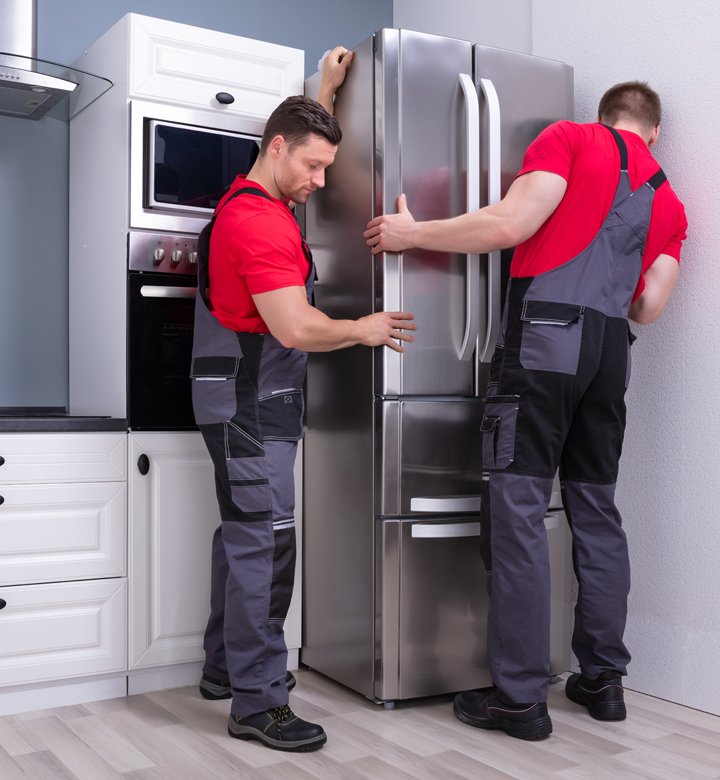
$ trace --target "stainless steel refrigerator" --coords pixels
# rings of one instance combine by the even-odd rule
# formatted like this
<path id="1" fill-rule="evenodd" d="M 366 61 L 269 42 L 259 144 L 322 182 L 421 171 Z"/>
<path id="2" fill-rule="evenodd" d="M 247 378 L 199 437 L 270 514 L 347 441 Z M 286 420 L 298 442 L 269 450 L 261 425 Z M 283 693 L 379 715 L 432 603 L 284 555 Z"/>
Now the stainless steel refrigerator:
<path id="1" fill-rule="evenodd" d="M 303 503 L 303 628 L 302 663 L 382 703 L 489 685 L 486 655 L 488 540 L 481 499 L 483 480 L 479 434 L 488 369 L 500 322 L 501 298 L 510 255 L 470 256 L 416 250 L 372 256 L 361 235 L 367 222 L 378 213 L 395 210 L 398 194 L 405 193 L 414 216 L 422 220 L 450 217 L 501 198 L 520 166 L 526 146 L 546 124 L 573 115 L 572 69 L 563 63 L 407 30 L 383 29 L 354 48 L 354 60 L 334 105 L 344 136 L 323 190 L 316 192 L 304 210 L 305 231 L 317 265 L 316 305 L 333 318 L 355 318 L 376 310 L 412 310 L 418 325 L 416 340 L 404 353 L 361 347 L 310 355 L 308 368 Z M 557 490 L 546 519 L 552 562 L 552 672 L 568 670 L 570 617 L 569 537 Z M 306 83 L 306 94 L 316 95 L 318 73 Z"/>

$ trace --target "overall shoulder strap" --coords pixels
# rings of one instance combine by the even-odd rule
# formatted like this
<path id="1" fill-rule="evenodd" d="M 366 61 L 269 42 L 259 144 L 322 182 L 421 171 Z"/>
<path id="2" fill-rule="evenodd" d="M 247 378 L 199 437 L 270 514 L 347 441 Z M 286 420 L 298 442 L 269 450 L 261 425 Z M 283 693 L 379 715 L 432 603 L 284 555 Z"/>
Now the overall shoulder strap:
<path id="1" fill-rule="evenodd" d="M 620 155 L 620 171 L 627 171 L 628 167 L 628 154 L 627 147 L 621 135 L 612 127 L 608 125 L 602 125 L 610 131 L 617 145 Z"/>

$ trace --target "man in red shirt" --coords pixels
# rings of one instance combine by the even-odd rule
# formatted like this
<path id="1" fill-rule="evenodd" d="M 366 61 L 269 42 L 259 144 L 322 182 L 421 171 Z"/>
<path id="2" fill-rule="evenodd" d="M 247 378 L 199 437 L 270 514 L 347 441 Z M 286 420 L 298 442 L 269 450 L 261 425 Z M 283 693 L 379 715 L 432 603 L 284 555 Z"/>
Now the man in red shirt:
<path id="1" fill-rule="evenodd" d="M 213 537 L 211 612 L 204 639 L 205 659 L 199 692 L 209 699 L 233 698 L 227 731 L 237 739 L 257 739 L 273 749 L 310 752 L 326 743 L 323 727 L 297 718 L 288 706 L 288 691 L 295 679 L 287 671 L 287 651 L 282 628 L 292 594 L 295 564 L 294 496 L 293 469 L 298 440 L 302 437 L 303 387 L 307 351 L 328 351 L 359 344 L 403 350 L 399 342 L 412 342 L 413 315 L 405 312 L 378 312 L 353 320 L 332 320 L 312 306 L 312 288 L 315 276 L 312 257 L 291 211 L 291 203 L 304 204 L 316 189 L 324 186 L 324 171 L 333 161 L 342 133 L 332 113 L 334 93 L 343 80 L 353 55 L 339 46 L 326 57 L 318 102 L 299 96 L 288 98 L 268 117 L 258 158 L 246 177 L 238 177 L 215 211 L 209 241 L 209 258 L 203 246 L 206 230 L 199 241 L 198 280 L 193 349 L 192 380 L 194 416 L 213 460 L 222 523 Z"/>
<path id="2" fill-rule="evenodd" d="M 625 424 L 624 396 L 630 377 L 630 333 L 628 320 L 650 323 L 661 314 L 677 279 L 680 249 L 687 227 L 684 209 L 649 151 L 658 138 L 661 110 L 658 95 L 643 82 L 629 82 L 613 86 L 600 100 L 597 124 L 558 122 L 543 130 L 527 151 L 522 169 L 500 203 L 448 220 L 415 222 L 402 195 L 398 202 L 399 213 L 372 219 L 364 235 L 373 253 L 414 248 L 479 253 L 515 246 L 501 330 L 491 366 L 483 428 L 483 467 L 488 471 L 492 566 L 488 628 L 488 656 L 494 687 L 457 695 L 454 705 L 455 716 L 471 725 L 531 740 L 548 737 L 553 727 L 548 713 L 550 577 L 544 519 L 556 470 L 560 470 L 563 499 L 573 538 L 573 562 L 579 586 L 572 646 L 582 672 L 568 678 L 565 694 L 599 720 L 623 720 L 626 716 L 621 679 L 631 658 L 623 642 L 630 577 L 627 544 L 614 496 Z"/>

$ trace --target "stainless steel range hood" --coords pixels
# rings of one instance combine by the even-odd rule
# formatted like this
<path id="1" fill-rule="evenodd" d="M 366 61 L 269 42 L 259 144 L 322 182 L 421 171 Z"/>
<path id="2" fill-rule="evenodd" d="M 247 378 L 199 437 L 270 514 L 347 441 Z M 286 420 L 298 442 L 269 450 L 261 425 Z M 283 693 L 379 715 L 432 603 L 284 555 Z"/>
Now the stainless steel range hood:
<path id="1" fill-rule="evenodd" d="M 0 115 L 22 118 L 37 119 L 47 115 L 62 120 L 67 120 L 102 94 L 113 85 L 109 80 L 72 68 L 36 58 L 37 0 L 0 0 Z"/>

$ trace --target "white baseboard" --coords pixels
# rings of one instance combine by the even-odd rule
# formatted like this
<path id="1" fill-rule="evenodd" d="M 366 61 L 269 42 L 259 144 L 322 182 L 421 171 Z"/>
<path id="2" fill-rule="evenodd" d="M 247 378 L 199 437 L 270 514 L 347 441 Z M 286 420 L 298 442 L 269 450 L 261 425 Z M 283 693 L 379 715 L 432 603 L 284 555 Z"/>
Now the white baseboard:
<path id="1" fill-rule="evenodd" d="M 71 680 L 48 683 L 0 688 L 0 716 L 54 708 L 125 696 L 127 692 L 127 678 L 124 672 L 119 676 L 102 678 L 82 679 L 75 678 Z"/>

